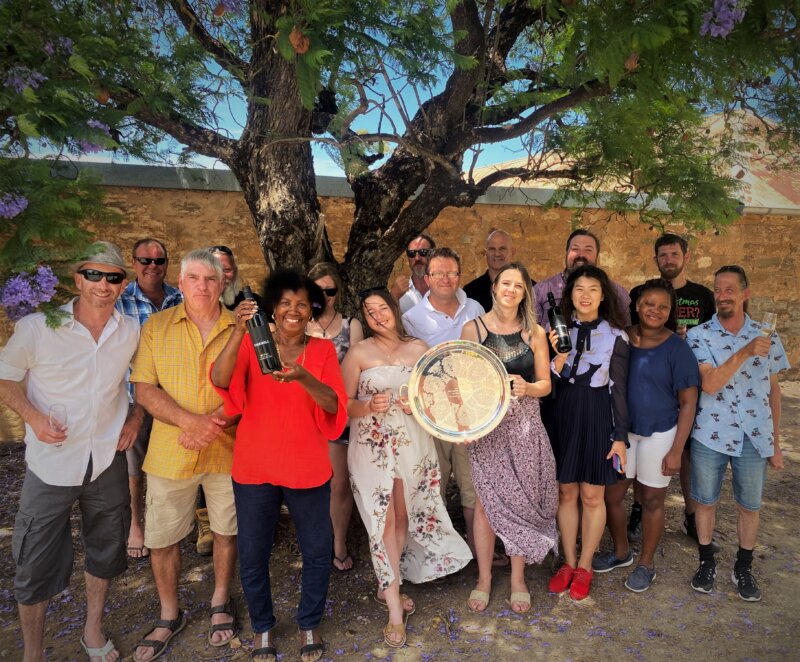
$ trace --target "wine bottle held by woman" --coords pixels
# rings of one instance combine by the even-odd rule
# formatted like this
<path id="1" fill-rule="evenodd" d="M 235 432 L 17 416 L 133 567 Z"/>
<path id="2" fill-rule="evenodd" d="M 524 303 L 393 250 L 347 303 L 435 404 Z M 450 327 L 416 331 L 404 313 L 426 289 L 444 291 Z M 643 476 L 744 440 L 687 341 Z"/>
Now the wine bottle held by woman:
<path id="1" fill-rule="evenodd" d="M 552 292 L 547 293 L 549 308 L 547 313 L 551 329 L 555 331 L 557 336 L 557 344 L 556 348 L 559 353 L 567 353 L 571 351 L 572 346 L 568 331 L 567 323 L 561 309 L 556 302 Z"/>
<path id="2" fill-rule="evenodd" d="M 246 322 L 262 374 L 268 374 L 281 369 L 281 363 L 275 343 L 265 314 L 259 307 L 253 317 Z M 243 291 L 245 299 L 252 301 L 256 301 L 250 286 L 244 286 Z"/>

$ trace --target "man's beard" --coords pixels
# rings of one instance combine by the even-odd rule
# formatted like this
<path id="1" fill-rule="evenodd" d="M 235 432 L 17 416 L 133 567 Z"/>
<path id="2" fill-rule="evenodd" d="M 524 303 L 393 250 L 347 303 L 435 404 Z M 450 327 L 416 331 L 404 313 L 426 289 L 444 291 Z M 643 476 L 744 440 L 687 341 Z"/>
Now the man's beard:
<path id="1" fill-rule="evenodd" d="M 423 278 L 425 274 L 426 264 L 414 264 L 411 268 L 412 275 L 418 278 Z"/>
<path id="2" fill-rule="evenodd" d="M 221 296 L 221 300 L 226 307 L 233 305 L 234 302 L 237 296 L 242 289 L 241 280 L 238 274 L 237 274 L 236 278 L 231 282 L 226 285 Z"/>
<path id="3" fill-rule="evenodd" d="M 586 258 L 580 257 L 574 260 L 572 266 L 568 266 L 565 270 L 567 275 L 573 273 L 578 267 L 591 264 Z"/>
<path id="4" fill-rule="evenodd" d="M 669 280 L 672 280 L 678 276 L 684 270 L 682 265 L 679 267 L 668 267 L 663 269 L 659 269 L 662 278 Z"/>

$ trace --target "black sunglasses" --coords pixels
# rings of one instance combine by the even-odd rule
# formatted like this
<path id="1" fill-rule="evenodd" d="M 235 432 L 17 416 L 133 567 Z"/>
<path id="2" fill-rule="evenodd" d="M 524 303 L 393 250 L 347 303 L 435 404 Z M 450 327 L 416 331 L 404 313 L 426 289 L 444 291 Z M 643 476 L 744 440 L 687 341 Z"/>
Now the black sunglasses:
<path id="1" fill-rule="evenodd" d="M 327 296 L 332 298 L 338 294 L 338 288 L 336 287 L 332 287 L 328 288 L 321 288 L 322 292 Z"/>
<path id="2" fill-rule="evenodd" d="M 215 252 L 219 252 L 227 255 L 233 257 L 233 253 L 231 249 L 226 246 L 222 245 L 218 245 L 216 246 L 212 246 L 208 247 L 208 251 L 213 253 Z"/>
<path id="3" fill-rule="evenodd" d="M 715 273 L 715 277 L 722 273 L 735 273 L 741 276 L 746 288 L 748 285 L 748 279 L 745 270 L 741 267 L 737 265 L 726 265 L 719 268 Z"/>
<path id="4" fill-rule="evenodd" d="M 98 282 L 105 278 L 109 284 L 116 285 L 122 283 L 126 276 L 118 272 L 105 272 L 93 269 L 78 270 L 77 273 L 81 274 L 85 279 L 91 282 Z"/>
<path id="5" fill-rule="evenodd" d="M 167 262 L 167 258 L 163 257 L 156 258 L 142 257 L 133 257 L 139 264 L 147 266 L 154 263 L 159 266 L 163 265 Z"/>
<path id="6" fill-rule="evenodd" d="M 359 292 L 359 297 L 362 302 L 371 295 L 377 292 L 385 292 L 389 289 L 385 286 L 375 286 L 363 290 Z"/>
<path id="7" fill-rule="evenodd" d="M 422 257 L 427 257 L 433 249 L 406 249 L 406 255 L 410 258 L 414 259 L 418 253 Z"/>

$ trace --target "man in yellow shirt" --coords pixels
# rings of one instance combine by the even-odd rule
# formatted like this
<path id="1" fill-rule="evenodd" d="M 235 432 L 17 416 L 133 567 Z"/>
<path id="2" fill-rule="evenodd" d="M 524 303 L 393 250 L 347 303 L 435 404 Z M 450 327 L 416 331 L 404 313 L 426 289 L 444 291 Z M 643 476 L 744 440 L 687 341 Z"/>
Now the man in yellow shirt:
<path id="1" fill-rule="evenodd" d="M 137 401 L 153 416 L 154 422 L 143 468 L 147 476 L 145 544 L 151 551 L 151 562 L 161 604 L 161 613 L 152 630 L 135 648 L 134 659 L 139 662 L 155 659 L 164 652 L 169 641 L 186 626 L 186 619 L 178 604 L 177 590 L 181 564 L 179 543 L 193 528 L 195 503 L 198 486 L 202 486 L 205 493 L 214 540 L 213 549 L 215 576 L 208 641 L 213 646 L 224 646 L 236 635 L 237 627 L 229 598 L 229 586 L 235 568 L 237 523 L 230 475 L 235 434 L 234 420 L 223 416 L 221 399 L 214 390 L 208 377 L 211 365 L 227 342 L 235 325 L 234 315 L 218 301 L 225 285 L 220 261 L 206 250 L 194 250 L 183 257 L 178 284 L 185 298 L 182 304 L 152 315 L 142 328 L 140 344 L 130 381 L 135 384 Z"/>

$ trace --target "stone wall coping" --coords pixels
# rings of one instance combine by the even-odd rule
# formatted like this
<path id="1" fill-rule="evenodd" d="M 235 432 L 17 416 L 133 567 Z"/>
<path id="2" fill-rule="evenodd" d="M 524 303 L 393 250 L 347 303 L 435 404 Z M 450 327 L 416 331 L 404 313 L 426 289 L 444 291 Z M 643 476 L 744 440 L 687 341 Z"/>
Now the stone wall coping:
<path id="1" fill-rule="evenodd" d="M 98 162 L 78 162 L 74 165 L 80 170 L 89 171 L 99 176 L 103 185 L 107 186 L 237 192 L 241 190 L 235 177 L 230 170 L 168 166 Z M 476 204 L 544 206 L 555 193 L 555 189 L 528 187 L 498 187 L 490 187 L 488 192 L 477 200 Z M 353 192 L 344 177 L 316 176 L 317 195 L 324 197 L 353 198 Z M 800 209 L 750 208 L 743 206 L 739 212 L 761 215 L 779 215 L 800 216 Z M 652 208 L 667 212 L 666 202 L 659 199 L 653 204 Z M 597 201 L 585 206 L 589 208 L 603 208 L 602 202 L 603 196 L 599 195 Z M 565 207 L 578 207 L 577 203 L 568 201 Z"/>

